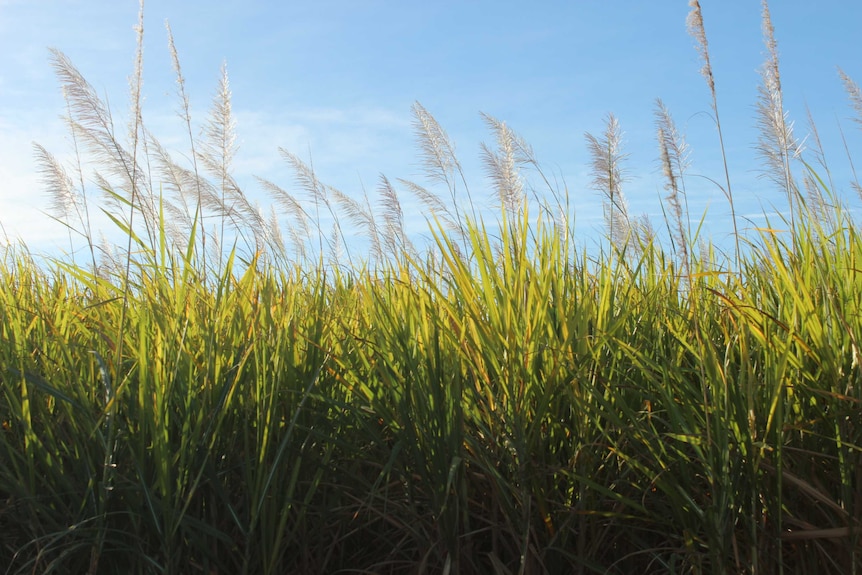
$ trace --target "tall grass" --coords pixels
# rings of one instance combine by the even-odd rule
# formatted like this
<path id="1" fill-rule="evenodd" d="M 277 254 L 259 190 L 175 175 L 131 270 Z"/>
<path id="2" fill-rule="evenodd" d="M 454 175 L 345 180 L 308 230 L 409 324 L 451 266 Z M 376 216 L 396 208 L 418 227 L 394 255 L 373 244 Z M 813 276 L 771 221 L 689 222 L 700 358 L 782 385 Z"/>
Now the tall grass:
<path id="1" fill-rule="evenodd" d="M 590 255 L 573 243 L 569 196 L 546 178 L 530 147 L 502 121 L 485 117 L 497 143 L 482 150 L 500 213 L 493 221 L 476 213 L 451 141 L 427 110 L 414 106 L 415 128 L 430 182 L 446 189 L 442 195 L 418 183 L 380 178 L 377 211 L 370 198 L 353 198 L 322 183 L 310 162 L 281 150 L 296 175 L 299 196 L 281 184 L 260 180 L 291 224 L 285 229 L 251 202 L 230 172 L 233 136 L 228 77 L 223 73 L 205 134 L 196 140 L 174 40 L 169 35 L 192 162 L 181 166 L 143 125 L 138 96 L 128 142 L 115 133 L 109 111 L 65 56 L 53 54 L 67 97 L 76 153 L 72 174 L 44 148 L 37 150 L 60 217 L 85 242 L 90 262 L 56 259 L 41 265 L 23 246 L 8 250 L 0 275 L 0 561 L 8 573 L 858 573 L 862 567 L 862 356 L 862 239 L 839 195 L 788 143 L 771 24 L 764 28 L 769 51 L 761 109 L 762 151 L 776 149 L 780 163 L 766 163 L 788 192 L 789 230 L 776 220 L 752 240 L 737 233 L 733 257 L 718 256 L 689 219 L 686 191 L 687 146 L 661 101 L 656 106 L 659 152 L 666 181 L 667 247 L 624 208 L 619 125 L 611 115 L 603 137 L 586 136 L 593 157 L 594 183 L 605 199 L 609 248 Z M 397 185 L 426 206 L 430 243 L 422 244 L 405 232 Z M 127 240 L 125 247 L 102 247 L 95 239 L 89 213 L 98 202 Z M 690 23 L 703 58 L 719 135 L 718 109 L 700 7 L 693 1 Z M 350 229 L 366 234 L 370 251 L 365 258 L 349 249 Z M 81 156 L 88 151 L 100 161 L 96 175 L 84 177 Z M 795 188 L 794 170 L 801 171 L 816 206 Z M 841 77 L 858 112 L 858 87 L 843 72 Z M 527 170 L 547 185 L 545 194 L 524 183 Z M 729 173 L 724 189 L 735 221 Z M 100 202 L 84 184 L 97 181 Z"/>

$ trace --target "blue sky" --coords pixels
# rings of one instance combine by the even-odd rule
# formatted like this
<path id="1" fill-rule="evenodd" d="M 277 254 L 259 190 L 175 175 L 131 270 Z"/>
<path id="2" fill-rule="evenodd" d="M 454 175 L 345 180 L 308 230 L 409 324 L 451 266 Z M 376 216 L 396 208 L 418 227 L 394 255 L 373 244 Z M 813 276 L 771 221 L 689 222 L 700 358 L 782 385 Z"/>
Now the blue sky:
<path id="1" fill-rule="evenodd" d="M 193 122 L 202 126 L 216 88 L 222 63 L 227 62 L 240 148 L 234 171 L 250 196 L 268 205 L 251 176 L 267 177 L 290 191 L 298 190 L 277 149 L 282 147 L 312 161 L 321 179 L 350 195 L 374 192 L 380 174 L 424 182 L 411 123 L 411 105 L 417 100 L 436 117 L 455 143 L 474 198 L 491 207 L 493 193 L 480 160 L 480 142 L 494 143 L 479 111 L 504 121 L 532 145 L 545 170 L 566 182 L 574 204 L 577 231 L 588 242 L 602 234 L 601 199 L 591 188 L 584 132 L 601 133 L 607 113 L 617 116 L 624 132 L 628 179 L 624 187 L 632 215 L 648 214 L 657 228 L 663 227 L 660 199 L 663 195 L 653 116 L 655 98 L 663 99 L 692 149 L 688 183 L 689 203 L 695 218 L 708 209 L 705 233 L 721 244 L 730 230 L 729 211 L 722 192 L 699 175 L 720 179 L 722 172 L 707 87 L 699 72 L 701 63 L 685 23 L 689 9 L 685 0 L 534 2 L 437 0 L 433 2 L 332 0 L 269 2 L 251 0 L 218 2 L 150 0 L 145 4 L 144 123 L 165 143 L 185 151 L 164 21 L 171 23 L 191 99 Z M 59 48 L 110 103 L 118 122 L 127 120 L 128 80 L 133 68 L 138 3 L 131 0 L 0 0 L 0 171 L 0 220 L 9 239 L 21 239 L 36 252 L 65 246 L 67 233 L 43 213 L 49 203 L 39 179 L 31 142 L 38 142 L 66 161 L 70 159 L 69 140 L 61 120 L 65 104 L 48 60 L 48 47 Z M 837 126 L 840 122 L 853 155 L 862 152 L 862 139 L 835 67 L 840 66 L 854 81 L 862 82 L 858 35 L 862 19 L 862 3 L 839 0 L 774 0 L 770 6 L 779 50 L 786 109 L 801 140 L 806 134 L 806 104 L 813 114 L 839 189 L 855 208 L 847 159 Z M 760 67 L 765 57 L 758 0 L 702 0 L 738 213 L 753 217 L 786 205 L 782 193 L 761 176 L 756 152 L 755 107 Z M 405 195 L 408 224 L 424 232 L 424 220 Z"/>

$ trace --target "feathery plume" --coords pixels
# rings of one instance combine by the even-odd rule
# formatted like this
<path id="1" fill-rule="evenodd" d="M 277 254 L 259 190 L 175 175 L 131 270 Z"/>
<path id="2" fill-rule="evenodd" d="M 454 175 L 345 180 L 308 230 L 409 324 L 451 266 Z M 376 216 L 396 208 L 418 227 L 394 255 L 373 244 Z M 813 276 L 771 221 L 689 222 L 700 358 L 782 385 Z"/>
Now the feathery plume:
<path id="1" fill-rule="evenodd" d="M 584 134 L 592 160 L 591 165 L 593 176 L 593 187 L 603 195 L 605 199 L 603 203 L 606 224 L 608 227 L 610 240 L 616 245 L 621 247 L 628 240 L 629 230 L 629 224 L 627 203 L 622 193 L 623 172 L 622 165 L 627 156 L 621 152 L 622 133 L 619 123 L 614 114 L 608 114 L 606 121 L 606 130 L 600 139 L 589 133 Z"/>
<path id="2" fill-rule="evenodd" d="M 838 72 L 850 100 L 851 105 L 855 111 L 857 115 L 853 120 L 862 125 L 862 90 L 857 83 L 850 78 L 841 68 L 838 68 Z"/>
<path id="3" fill-rule="evenodd" d="M 304 191 L 310 196 L 315 208 L 315 226 L 318 231 L 320 253 L 323 252 L 324 237 L 331 251 L 337 247 L 340 251 L 341 240 L 337 237 L 343 235 L 339 219 L 328 198 L 328 187 L 319 180 L 315 172 L 312 164 L 307 164 L 294 154 L 282 148 L 279 148 L 280 155 L 290 164 L 297 182 Z M 329 235 L 323 234 L 320 211 L 320 205 L 324 206 L 333 220 L 333 234 Z M 350 257 L 348 252 L 347 257 Z"/>
<path id="4" fill-rule="evenodd" d="M 701 7 L 698 0 L 690 0 L 689 5 L 691 9 L 687 18 L 687 26 L 689 33 L 694 39 L 703 63 L 701 69 L 701 73 L 705 79 L 710 92 L 713 117 L 718 135 L 724 173 L 724 184 L 722 190 L 728 202 L 730 210 L 734 236 L 736 261 L 740 261 L 741 256 L 740 239 L 737 222 L 726 151 L 721 124 L 714 76 L 711 64 L 708 44 Z"/>
<path id="5" fill-rule="evenodd" d="M 308 215 L 301 205 L 294 197 L 281 187 L 268 180 L 256 176 L 256 180 L 261 184 L 263 188 L 285 212 L 290 216 L 294 225 L 290 225 L 287 231 L 296 250 L 301 259 L 304 258 L 306 243 L 311 238 L 308 222 Z"/>
<path id="6" fill-rule="evenodd" d="M 689 5 L 691 9 L 687 18 L 687 27 L 690 34 L 696 42 L 697 48 L 703 62 L 701 72 L 705 79 L 710 90 L 714 96 L 715 90 L 715 82 L 711 64 L 707 38 L 700 4 L 698 0 L 690 0 Z"/>
<path id="7" fill-rule="evenodd" d="M 162 183 L 163 189 L 167 190 L 177 203 L 174 207 L 183 212 L 183 219 L 191 223 L 193 212 L 189 205 L 189 190 L 201 185 L 196 174 L 181 166 L 174 161 L 170 154 L 155 137 L 149 136 L 149 146 L 152 150 L 157 173 Z"/>
<path id="8" fill-rule="evenodd" d="M 835 223 L 832 217 L 834 210 L 828 210 L 823 188 L 821 184 L 810 170 L 806 170 L 803 176 L 803 184 L 806 190 L 807 206 L 817 220 L 831 225 Z M 809 140 L 813 143 L 809 148 L 813 154 L 817 163 L 825 175 L 828 194 L 830 190 L 835 190 L 832 174 L 826 159 L 826 155 L 819 134 L 817 127 L 810 110 L 806 104 L 806 112 Z"/>
<path id="9" fill-rule="evenodd" d="M 218 183 L 220 197 L 207 199 L 211 201 L 215 199 L 214 205 L 208 205 L 221 215 L 220 235 L 219 244 L 224 244 L 225 224 L 227 218 L 234 218 L 230 200 L 230 172 L 232 161 L 236 151 L 235 136 L 235 124 L 232 113 L 230 88 L 226 64 L 223 63 L 217 91 L 213 99 L 204 132 L 204 140 L 197 154 L 199 160 L 207 171 L 213 176 Z"/>
<path id="10" fill-rule="evenodd" d="M 116 190 L 125 192 L 127 201 L 137 207 L 142 207 L 136 196 L 137 191 L 147 185 L 142 176 L 143 171 L 137 166 L 134 154 L 126 150 L 116 137 L 113 119 L 109 109 L 98 96 L 95 90 L 72 63 L 65 54 L 55 49 L 51 49 L 51 64 L 61 84 L 69 113 L 67 123 L 77 142 L 79 138 L 100 165 L 107 167 L 107 174 L 116 177 L 122 181 L 122 185 L 109 187 Z"/>
<path id="11" fill-rule="evenodd" d="M 346 246 L 343 240 L 343 234 L 340 226 L 337 220 L 333 223 L 331 234 L 327 239 L 327 242 L 330 247 L 329 256 L 330 265 L 334 268 L 340 268 L 342 256 L 345 255 L 345 251 Z M 350 260 L 349 252 L 347 253 L 348 262 Z"/>
<path id="12" fill-rule="evenodd" d="M 191 122 L 190 103 L 185 88 L 185 79 L 182 71 L 177 49 L 169 22 L 166 19 L 165 24 L 168 40 L 169 51 L 171 56 L 172 64 L 176 77 L 177 88 L 181 106 L 179 114 L 186 128 L 191 152 L 192 169 L 191 174 L 195 177 L 188 179 L 192 182 L 195 196 L 195 217 L 201 222 L 203 218 L 203 193 L 199 169 L 197 164 L 198 156 L 196 148 L 196 139 L 193 134 Z M 200 234 L 201 242 L 201 251 L 206 252 L 206 241 L 207 233 Z"/>
<path id="13" fill-rule="evenodd" d="M 495 134 L 497 142 L 497 150 L 493 150 L 483 143 L 481 145 L 483 162 L 489 177 L 494 184 L 500 206 L 510 216 L 516 215 L 523 209 L 525 198 L 523 188 L 523 181 L 519 171 L 518 165 L 524 161 L 518 154 L 519 143 L 517 137 L 505 123 L 483 113 L 484 120 Z"/>
<path id="14" fill-rule="evenodd" d="M 445 131 L 436 120 L 419 102 L 414 102 L 412 109 L 414 117 L 413 127 L 419 143 L 426 175 L 430 180 L 439 182 L 452 189 L 455 170 L 460 168 L 455 152 L 454 147 Z"/>
<path id="15" fill-rule="evenodd" d="M 421 202 L 427 211 L 433 218 L 437 218 L 446 225 L 447 229 L 454 230 L 460 229 L 455 219 L 443 201 L 437 195 L 423 187 L 411 181 L 398 178 L 398 182 L 405 186 L 410 192 L 415 197 Z"/>
<path id="16" fill-rule="evenodd" d="M 204 206 L 214 209 L 221 217 L 221 226 L 219 233 L 224 236 L 226 223 L 230 222 L 232 227 L 256 253 L 266 244 L 266 234 L 267 220 L 250 201 L 231 173 L 233 160 L 237 151 L 235 128 L 236 123 L 232 113 L 231 93 L 226 64 L 223 63 L 217 91 L 212 103 L 205 130 L 205 138 L 197 155 L 204 168 L 209 171 L 218 183 L 217 194 L 208 194 L 201 188 L 200 194 Z M 246 235 L 247 229 L 252 231 L 254 246 L 250 244 Z M 218 242 L 224 244 L 224 237 Z"/>
<path id="17" fill-rule="evenodd" d="M 212 103 L 205 130 L 205 139 L 203 149 L 199 155 L 205 166 L 217 179 L 225 181 L 228 179 L 232 162 L 236 152 L 235 121 L 232 114 L 231 93 L 226 64 L 222 64 L 218 89 Z"/>
<path id="18" fill-rule="evenodd" d="M 801 153 L 801 147 L 797 142 L 793 134 L 793 124 L 789 121 L 784 109 L 777 46 L 774 36 L 774 31 L 767 0 L 762 0 L 762 26 L 764 41 L 767 51 L 767 58 L 761 69 L 761 82 L 758 88 L 759 93 L 757 105 L 757 124 L 760 132 L 757 149 L 767 168 L 762 174 L 773 180 L 786 194 L 790 211 L 791 228 L 795 230 L 796 197 L 798 190 L 792 174 L 790 162 Z"/>
<path id="19" fill-rule="evenodd" d="M 648 246 L 654 242 L 656 237 L 656 233 L 648 214 L 644 213 L 637 217 L 631 222 L 632 234 L 638 240 L 635 244 L 636 252 L 641 253 L 644 247 Z"/>
<path id="20" fill-rule="evenodd" d="M 383 239 L 388 251 L 395 256 L 402 253 L 414 254 L 414 249 L 404 229 L 403 212 L 397 192 L 387 177 L 381 173 L 377 190 L 378 190 L 385 230 L 383 235 Z"/>
<path id="21" fill-rule="evenodd" d="M 267 227 L 269 240 L 269 244 L 273 249 L 274 254 L 279 258 L 285 258 L 287 252 L 276 211 L 274 205 L 270 205 L 270 210 Z"/>
<path id="22" fill-rule="evenodd" d="M 128 131 L 131 150 L 126 172 L 130 171 L 129 186 L 126 192 L 130 200 L 131 210 L 129 220 L 130 228 L 133 227 L 135 207 L 142 213 L 144 226 L 151 245 L 156 245 L 156 238 L 159 225 L 157 203 L 149 180 L 150 170 L 142 168 L 138 160 L 140 156 L 144 162 L 149 162 L 146 146 L 146 131 L 144 127 L 142 113 L 143 56 L 144 42 L 144 1 L 140 0 L 137 24 L 134 28 L 136 36 L 136 45 L 133 72 L 129 79 L 130 111 Z M 131 235 L 128 239 L 130 249 Z"/>
<path id="23" fill-rule="evenodd" d="M 43 183 L 50 197 L 49 208 L 55 217 L 64 221 L 74 212 L 79 216 L 77 199 L 73 181 L 56 157 L 39 144 L 33 143 L 39 173 L 42 178 Z"/>
<path id="24" fill-rule="evenodd" d="M 379 261 L 382 258 L 383 252 L 380 242 L 380 236 L 376 221 L 372 212 L 368 205 L 367 194 L 365 198 L 366 207 L 357 201 L 338 190 L 330 187 L 327 191 L 335 201 L 345 212 L 349 220 L 355 225 L 364 230 L 371 244 L 371 252 L 374 259 Z"/>
<path id="25" fill-rule="evenodd" d="M 457 197 L 456 174 L 462 182 L 471 211 L 475 208 L 460 164 L 455 153 L 455 148 L 445 131 L 436 120 L 419 102 L 414 102 L 412 109 L 414 117 L 413 126 L 419 145 L 426 176 L 432 181 L 438 182 L 446 186 L 449 191 L 454 212 L 454 219 L 462 236 L 466 237 Z"/>
<path id="26" fill-rule="evenodd" d="M 689 258 L 689 224 L 690 220 L 684 183 L 684 173 L 687 167 L 688 147 L 682 136 L 678 131 L 670 113 L 661 99 L 657 99 L 655 112 L 661 163 L 666 182 L 664 187 L 667 192 L 666 200 L 671 208 L 675 225 L 676 244 L 679 245 L 683 262 L 687 267 Z"/>

